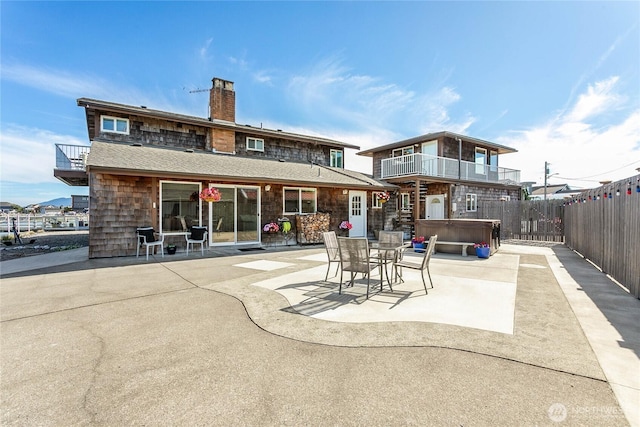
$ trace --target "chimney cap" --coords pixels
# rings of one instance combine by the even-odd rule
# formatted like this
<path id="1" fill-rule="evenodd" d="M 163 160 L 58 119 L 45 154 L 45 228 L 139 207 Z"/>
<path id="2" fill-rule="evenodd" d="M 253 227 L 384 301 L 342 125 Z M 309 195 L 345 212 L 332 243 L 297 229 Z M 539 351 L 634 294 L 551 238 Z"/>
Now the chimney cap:
<path id="1" fill-rule="evenodd" d="M 212 78 L 213 88 L 221 88 L 232 91 L 234 90 L 234 82 L 216 77 Z"/>

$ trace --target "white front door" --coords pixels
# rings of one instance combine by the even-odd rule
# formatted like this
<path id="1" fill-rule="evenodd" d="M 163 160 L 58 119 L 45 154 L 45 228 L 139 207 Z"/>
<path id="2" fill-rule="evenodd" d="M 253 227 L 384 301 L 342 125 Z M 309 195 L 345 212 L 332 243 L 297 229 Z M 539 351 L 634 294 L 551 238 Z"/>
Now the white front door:
<path id="1" fill-rule="evenodd" d="M 444 215 L 445 201 L 443 193 L 442 195 L 426 195 L 425 212 L 425 219 L 444 219 Z"/>
<path id="2" fill-rule="evenodd" d="M 349 221 L 353 226 L 349 233 L 349 237 L 366 237 L 366 219 L 367 195 L 366 191 L 349 191 Z"/>

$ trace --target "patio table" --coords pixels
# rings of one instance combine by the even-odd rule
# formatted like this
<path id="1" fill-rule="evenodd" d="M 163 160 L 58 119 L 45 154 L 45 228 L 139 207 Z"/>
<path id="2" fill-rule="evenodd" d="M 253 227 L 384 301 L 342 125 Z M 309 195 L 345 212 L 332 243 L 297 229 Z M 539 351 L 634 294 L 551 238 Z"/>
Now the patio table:
<path id="1" fill-rule="evenodd" d="M 369 247 L 378 251 L 375 255 L 371 256 L 376 258 L 380 264 L 384 264 L 385 273 L 387 280 L 387 282 L 391 285 L 388 273 L 388 265 L 389 261 L 394 262 L 398 261 L 399 257 L 404 249 L 411 247 L 411 243 L 409 242 L 400 244 L 389 244 L 385 243 L 371 242 Z M 394 283 L 395 281 L 397 275 L 394 275 Z M 391 257 L 387 256 L 392 253 Z"/>

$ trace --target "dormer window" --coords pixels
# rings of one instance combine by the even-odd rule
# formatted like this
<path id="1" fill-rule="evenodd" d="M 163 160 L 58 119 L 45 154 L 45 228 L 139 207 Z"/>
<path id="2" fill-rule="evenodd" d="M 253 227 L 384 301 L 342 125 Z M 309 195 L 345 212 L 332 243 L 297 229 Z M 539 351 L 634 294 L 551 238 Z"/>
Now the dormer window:
<path id="1" fill-rule="evenodd" d="M 246 143 L 247 145 L 247 150 L 252 151 L 257 151 L 264 152 L 264 140 L 250 137 L 247 137 Z"/>
<path id="2" fill-rule="evenodd" d="M 101 132 L 107 132 L 123 134 L 129 134 L 129 119 L 120 118 L 109 116 L 101 116 Z"/>
<path id="3" fill-rule="evenodd" d="M 330 166 L 332 167 L 343 168 L 343 152 L 340 150 L 331 149 L 330 152 Z"/>

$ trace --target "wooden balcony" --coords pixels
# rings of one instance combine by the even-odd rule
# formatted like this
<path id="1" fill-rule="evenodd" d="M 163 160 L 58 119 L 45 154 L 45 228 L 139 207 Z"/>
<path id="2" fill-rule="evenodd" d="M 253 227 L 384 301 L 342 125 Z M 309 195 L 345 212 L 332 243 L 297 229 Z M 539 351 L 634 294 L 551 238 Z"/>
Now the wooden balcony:
<path id="1" fill-rule="evenodd" d="M 84 146 L 61 144 L 56 144 L 56 166 L 54 170 L 54 176 L 58 179 L 70 186 L 88 186 L 88 176 L 86 172 L 86 159 L 90 149 L 90 146 Z"/>
<path id="2" fill-rule="evenodd" d="M 520 171 L 516 170 L 464 161 L 459 161 L 455 159 L 433 156 L 416 153 L 381 160 L 381 179 L 405 178 L 414 177 L 425 177 L 438 178 L 448 182 L 465 181 L 492 183 L 508 185 L 520 185 Z"/>

